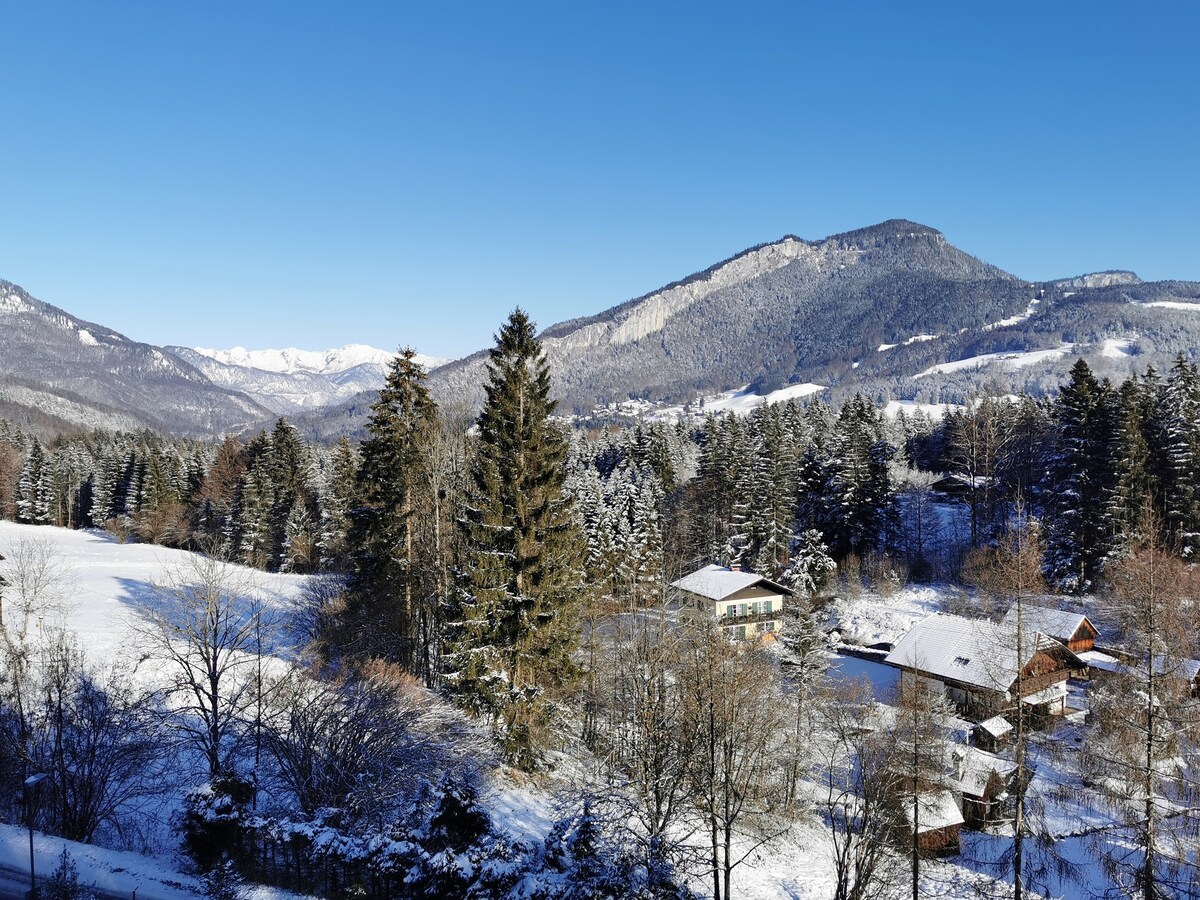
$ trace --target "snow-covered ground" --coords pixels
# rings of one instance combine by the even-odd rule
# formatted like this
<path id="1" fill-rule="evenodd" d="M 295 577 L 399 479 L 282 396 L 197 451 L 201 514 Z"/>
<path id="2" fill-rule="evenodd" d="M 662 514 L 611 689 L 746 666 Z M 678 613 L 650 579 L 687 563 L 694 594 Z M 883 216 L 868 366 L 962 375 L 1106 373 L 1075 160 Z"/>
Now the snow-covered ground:
<path id="1" fill-rule="evenodd" d="M 955 404 L 925 404 L 912 401 L 891 400 L 885 405 L 884 412 L 887 417 L 894 418 L 902 411 L 907 417 L 917 413 L 921 413 L 936 421 L 941 421 L 947 413 L 963 410 L 963 406 Z"/>
<path id="2" fill-rule="evenodd" d="M 1188 311 L 1195 312 L 1200 312 L 1200 303 L 1195 303 L 1183 301 L 1154 301 L 1143 304 L 1146 306 Z"/>
<path id="3" fill-rule="evenodd" d="M 35 557 L 47 550 L 58 581 L 51 593 L 62 596 L 56 607 L 29 624 L 33 635 L 54 625 L 73 631 L 88 662 L 102 666 L 136 658 L 140 649 L 137 623 L 158 601 L 157 587 L 180 582 L 195 557 L 189 553 L 146 544 L 122 544 L 101 531 L 78 531 L 0 521 L 0 573 L 14 582 L 13 565 L 33 548 Z M 179 861 L 167 851 L 176 841 L 169 833 L 168 817 L 179 798 L 166 798 L 164 810 L 147 811 L 142 839 L 165 850 L 161 858 L 73 843 L 43 835 L 34 835 L 38 872 L 49 873 L 56 867 L 62 848 L 66 843 L 84 884 L 127 895 L 136 886 L 139 897 L 171 899 L 198 895 L 197 881 L 177 871 Z M 233 566 L 231 570 L 281 624 L 283 639 L 270 649 L 284 656 L 291 652 L 286 621 L 307 580 L 304 576 L 270 574 Z M 12 825 L 0 825 L 0 867 L 28 871 L 28 832 Z M 163 679 L 163 671 L 143 666 L 137 674 L 146 682 Z M 251 897 L 289 897 L 295 895 L 264 888 Z M 15 615 L 10 586 L 7 616 Z"/>
<path id="4" fill-rule="evenodd" d="M 925 342 L 939 338 L 942 335 L 934 334 L 919 334 L 908 338 L 899 343 L 884 343 L 879 345 L 876 352 L 884 352 L 901 345 L 908 346 L 914 343 Z"/>
<path id="5" fill-rule="evenodd" d="M 202 887 L 198 879 L 175 870 L 170 862 L 131 852 L 112 850 L 53 837 L 34 832 L 35 871 L 40 878 L 51 874 L 59 865 L 60 855 L 65 848 L 76 867 L 81 885 L 121 896 L 131 896 L 134 890 L 139 900 L 190 900 L 202 894 Z M 0 867 L 27 874 L 29 863 L 28 830 L 18 826 L 0 824 Z M 301 896 L 294 893 L 264 886 L 253 886 L 245 889 L 242 896 L 248 900 L 282 900 Z"/>
<path id="6" fill-rule="evenodd" d="M 1059 347 L 1054 349 L 1018 352 L 1004 352 L 985 354 L 933 366 L 913 376 L 915 378 L 920 378 L 935 374 L 974 370 L 999 362 L 1008 368 L 1021 368 L 1048 360 L 1061 358 L 1074 350 L 1074 343 L 1064 343 Z"/>
<path id="7" fill-rule="evenodd" d="M 901 589 L 894 595 L 886 598 L 873 594 L 864 594 L 854 597 L 839 597 L 834 600 L 829 626 L 837 630 L 844 642 L 866 646 L 882 643 L 893 644 L 918 621 L 944 607 L 942 595 L 936 587 L 911 584 Z"/>
<path id="8" fill-rule="evenodd" d="M 168 585 L 185 572 L 194 554 L 149 544 L 121 544 L 104 532 L 72 530 L 0 521 L 0 554 L 10 558 L 0 565 L 0 573 L 14 564 L 14 548 L 23 541 L 49 545 L 64 577 L 63 625 L 78 635 L 81 646 L 91 659 L 113 659 L 129 649 L 137 619 L 156 602 L 156 586 Z M 285 618 L 294 607 L 306 581 L 306 576 L 272 574 L 239 567 L 231 568 L 262 601 L 265 609 Z"/>
<path id="9" fill-rule="evenodd" d="M 1041 302 L 1040 298 L 1036 298 L 1031 300 L 1027 308 L 1024 312 L 1002 320 L 990 324 L 983 327 L 982 331 L 990 331 L 1019 324 L 1027 320 L 1033 316 Z"/>

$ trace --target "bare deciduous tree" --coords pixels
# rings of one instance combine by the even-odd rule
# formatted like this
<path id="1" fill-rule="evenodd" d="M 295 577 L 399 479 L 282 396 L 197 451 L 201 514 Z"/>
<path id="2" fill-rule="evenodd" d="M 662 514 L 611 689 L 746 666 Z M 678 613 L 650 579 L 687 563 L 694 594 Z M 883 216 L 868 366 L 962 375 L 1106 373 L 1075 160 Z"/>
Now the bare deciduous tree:
<path id="1" fill-rule="evenodd" d="M 395 665 L 375 661 L 358 672 L 323 681 L 310 672 L 291 669 L 266 686 L 265 744 L 279 777 L 304 814 L 311 815 L 323 807 L 344 809 L 353 819 L 388 814 L 423 779 L 433 782 L 442 772 L 474 770 L 491 762 L 486 740 L 461 712 L 446 704 Z"/>
<path id="2" fill-rule="evenodd" d="M 238 735 L 236 730 L 253 702 L 255 665 L 262 631 L 262 608 L 244 571 L 214 558 L 194 556 L 170 574 L 167 581 L 154 587 L 155 604 L 134 627 L 151 659 L 165 664 L 170 683 L 164 698 L 171 711 L 168 724 L 205 759 L 210 777 L 215 778 L 225 770 Z"/>
<path id="3" fill-rule="evenodd" d="M 767 818 L 769 802 L 782 779 L 782 736 L 786 731 L 785 702 L 779 691 L 778 676 L 773 664 L 762 652 L 733 643 L 711 628 L 698 628 L 690 638 L 682 671 L 686 701 L 697 743 L 692 759 L 691 780 L 708 832 L 714 900 L 730 900 L 732 872 L 763 845 L 783 831 Z"/>
<path id="4" fill-rule="evenodd" d="M 1200 787 L 1194 769 L 1200 737 L 1200 706 L 1194 695 L 1195 659 L 1198 651 L 1196 598 L 1200 596 L 1200 581 L 1195 570 L 1156 543 L 1157 526 L 1147 512 L 1140 530 L 1145 537 L 1128 556 L 1107 566 L 1108 600 L 1120 623 L 1119 645 L 1131 662 L 1098 692 L 1093 704 L 1098 721 L 1090 767 L 1122 829 L 1122 839 L 1105 836 L 1096 845 L 1106 871 L 1124 891 L 1147 900 L 1176 896 L 1197 882 L 1194 824 L 1200 811 Z"/>
<path id="5" fill-rule="evenodd" d="M 890 849 L 898 825 L 895 780 L 896 740 L 882 717 L 869 685 L 862 683 L 843 687 L 823 708 L 822 724 L 826 739 L 819 745 L 821 782 L 821 810 L 829 822 L 835 877 L 834 900 L 874 900 L 892 895 L 902 872 L 902 860 Z"/>

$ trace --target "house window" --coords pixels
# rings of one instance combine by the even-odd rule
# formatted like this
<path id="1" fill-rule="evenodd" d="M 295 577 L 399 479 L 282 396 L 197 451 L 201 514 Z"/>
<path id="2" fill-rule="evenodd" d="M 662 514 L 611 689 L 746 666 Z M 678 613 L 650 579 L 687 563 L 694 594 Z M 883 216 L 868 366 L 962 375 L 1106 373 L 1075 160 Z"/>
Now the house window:
<path id="1" fill-rule="evenodd" d="M 746 639 L 746 626 L 742 625 L 737 627 L 736 632 L 737 639 L 743 641 Z"/>

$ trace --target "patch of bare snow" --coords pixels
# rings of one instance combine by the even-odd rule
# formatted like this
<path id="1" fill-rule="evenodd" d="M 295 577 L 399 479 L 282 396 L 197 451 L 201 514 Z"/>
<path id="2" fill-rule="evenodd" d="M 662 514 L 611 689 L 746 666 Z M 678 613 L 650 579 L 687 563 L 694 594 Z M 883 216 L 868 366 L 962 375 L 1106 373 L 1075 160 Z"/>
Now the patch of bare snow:
<path id="1" fill-rule="evenodd" d="M 909 401 L 892 400 L 887 403 L 884 410 L 886 417 L 894 419 L 900 412 L 904 412 L 906 416 L 918 413 L 923 413 L 935 421 L 941 421 L 947 413 L 959 411 L 965 408 L 958 404 L 925 404 Z"/>
<path id="2" fill-rule="evenodd" d="M 1005 327 L 1016 325 L 1027 320 L 1033 316 L 1041 302 L 1040 298 L 1034 298 L 1030 302 L 1027 308 L 1024 312 L 990 324 L 983 326 L 982 331 L 989 331 Z"/>
<path id="3" fill-rule="evenodd" d="M 943 608 L 944 602 L 937 586 L 911 585 L 903 588 L 889 598 L 866 593 L 856 597 L 838 597 L 833 602 L 831 625 L 840 632 L 843 642 L 859 644 L 866 646 L 879 643 L 895 643 L 918 621 Z"/>
<path id="4" fill-rule="evenodd" d="M 1143 304 L 1144 306 L 1163 308 L 1196 312 L 1200 312 L 1200 303 L 1181 301 L 1153 301 Z"/>
<path id="5" fill-rule="evenodd" d="M 1117 359 L 1124 358 L 1131 356 L 1135 341 L 1129 338 L 1122 339 L 1105 339 L 1102 348 L 1101 353 L 1104 357 Z"/>
<path id="6" fill-rule="evenodd" d="M 1060 358 L 1074 350 L 1075 345 L 1071 343 L 1063 343 L 1060 347 L 1053 349 L 1018 352 L 1004 352 L 985 354 L 933 366 L 913 376 L 913 378 L 921 378 L 930 375 L 976 370 L 998 362 L 1009 368 L 1021 368 L 1048 360 Z"/>
<path id="7" fill-rule="evenodd" d="M 87 329 L 80 329 L 78 333 L 80 342 L 86 346 L 98 346 L 99 342 L 95 338 Z"/>

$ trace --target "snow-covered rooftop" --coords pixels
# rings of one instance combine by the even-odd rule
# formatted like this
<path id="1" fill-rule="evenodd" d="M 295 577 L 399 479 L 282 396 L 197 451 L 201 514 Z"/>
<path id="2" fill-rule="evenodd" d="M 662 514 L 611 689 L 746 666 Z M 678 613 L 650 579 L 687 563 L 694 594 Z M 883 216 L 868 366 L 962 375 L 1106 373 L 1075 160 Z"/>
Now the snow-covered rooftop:
<path id="1" fill-rule="evenodd" d="M 931 674 L 939 678 L 998 691 L 1006 691 L 1016 679 L 1019 669 L 1015 645 L 1006 629 L 987 620 L 966 618 L 948 614 L 936 613 L 915 624 L 901 639 L 886 659 L 886 663 Z M 1058 643 L 1039 633 L 1035 640 L 1027 641 L 1021 667 L 1033 657 L 1034 649 Z"/>
<path id="2" fill-rule="evenodd" d="M 755 585 L 762 584 L 780 594 L 791 595 L 792 591 L 755 573 L 736 570 L 714 564 L 707 566 L 672 583 L 672 587 L 714 600 L 722 600 L 741 590 Z"/>
<path id="3" fill-rule="evenodd" d="M 1031 694 L 1026 695 L 1021 698 L 1021 702 L 1027 705 L 1034 706 L 1065 698 L 1067 695 L 1067 686 L 1065 682 L 1058 682 Z"/>
<path id="4" fill-rule="evenodd" d="M 997 715 L 979 723 L 978 727 L 995 738 L 1000 738 L 1007 734 L 1013 730 L 1013 725 L 1002 715 Z"/>
<path id="5" fill-rule="evenodd" d="M 1122 663 L 1118 659 L 1100 651 L 1092 650 L 1090 651 L 1083 651 L 1076 654 L 1081 661 L 1091 668 L 1111 672 L 1118 672 L 1122 670 Z"/>
<path id="6" fill-rule="evenodd" d="M 955 770 L 950 780 L 953 786 L 962 793 L 974 797 L 983 797 L 993 773 L 999 775 L 1002 780 L 1006 780 L 1016 769 L 1016 763 L 974 747 L 965 746 L 954 749 Z"/>
<path id="7" fill-rule="evenodd" d="M 951 792 L 943 789 L 922 793 L 917 796 L 918 834 L 963 824 L 965 820 Z M 911 828 L 913 821 L 913 805 L 910 798 L 902 803 L 906 820 Z"/>
<path id="8" fill-rule="evenodd" d="M 1082 613 L 1027 604 L 1021 604 L 1020 615 L 1024 628 L 1028 631 L 1037 631 L 1060 640 L 1069 640 L 1085 622 L 1096 632 L 1087 617 Z M 1018 607 L 1015 605 L 1009 609 L 1001 623 L 1011 628 L 1015 628 L 1017 620 Z"/>

